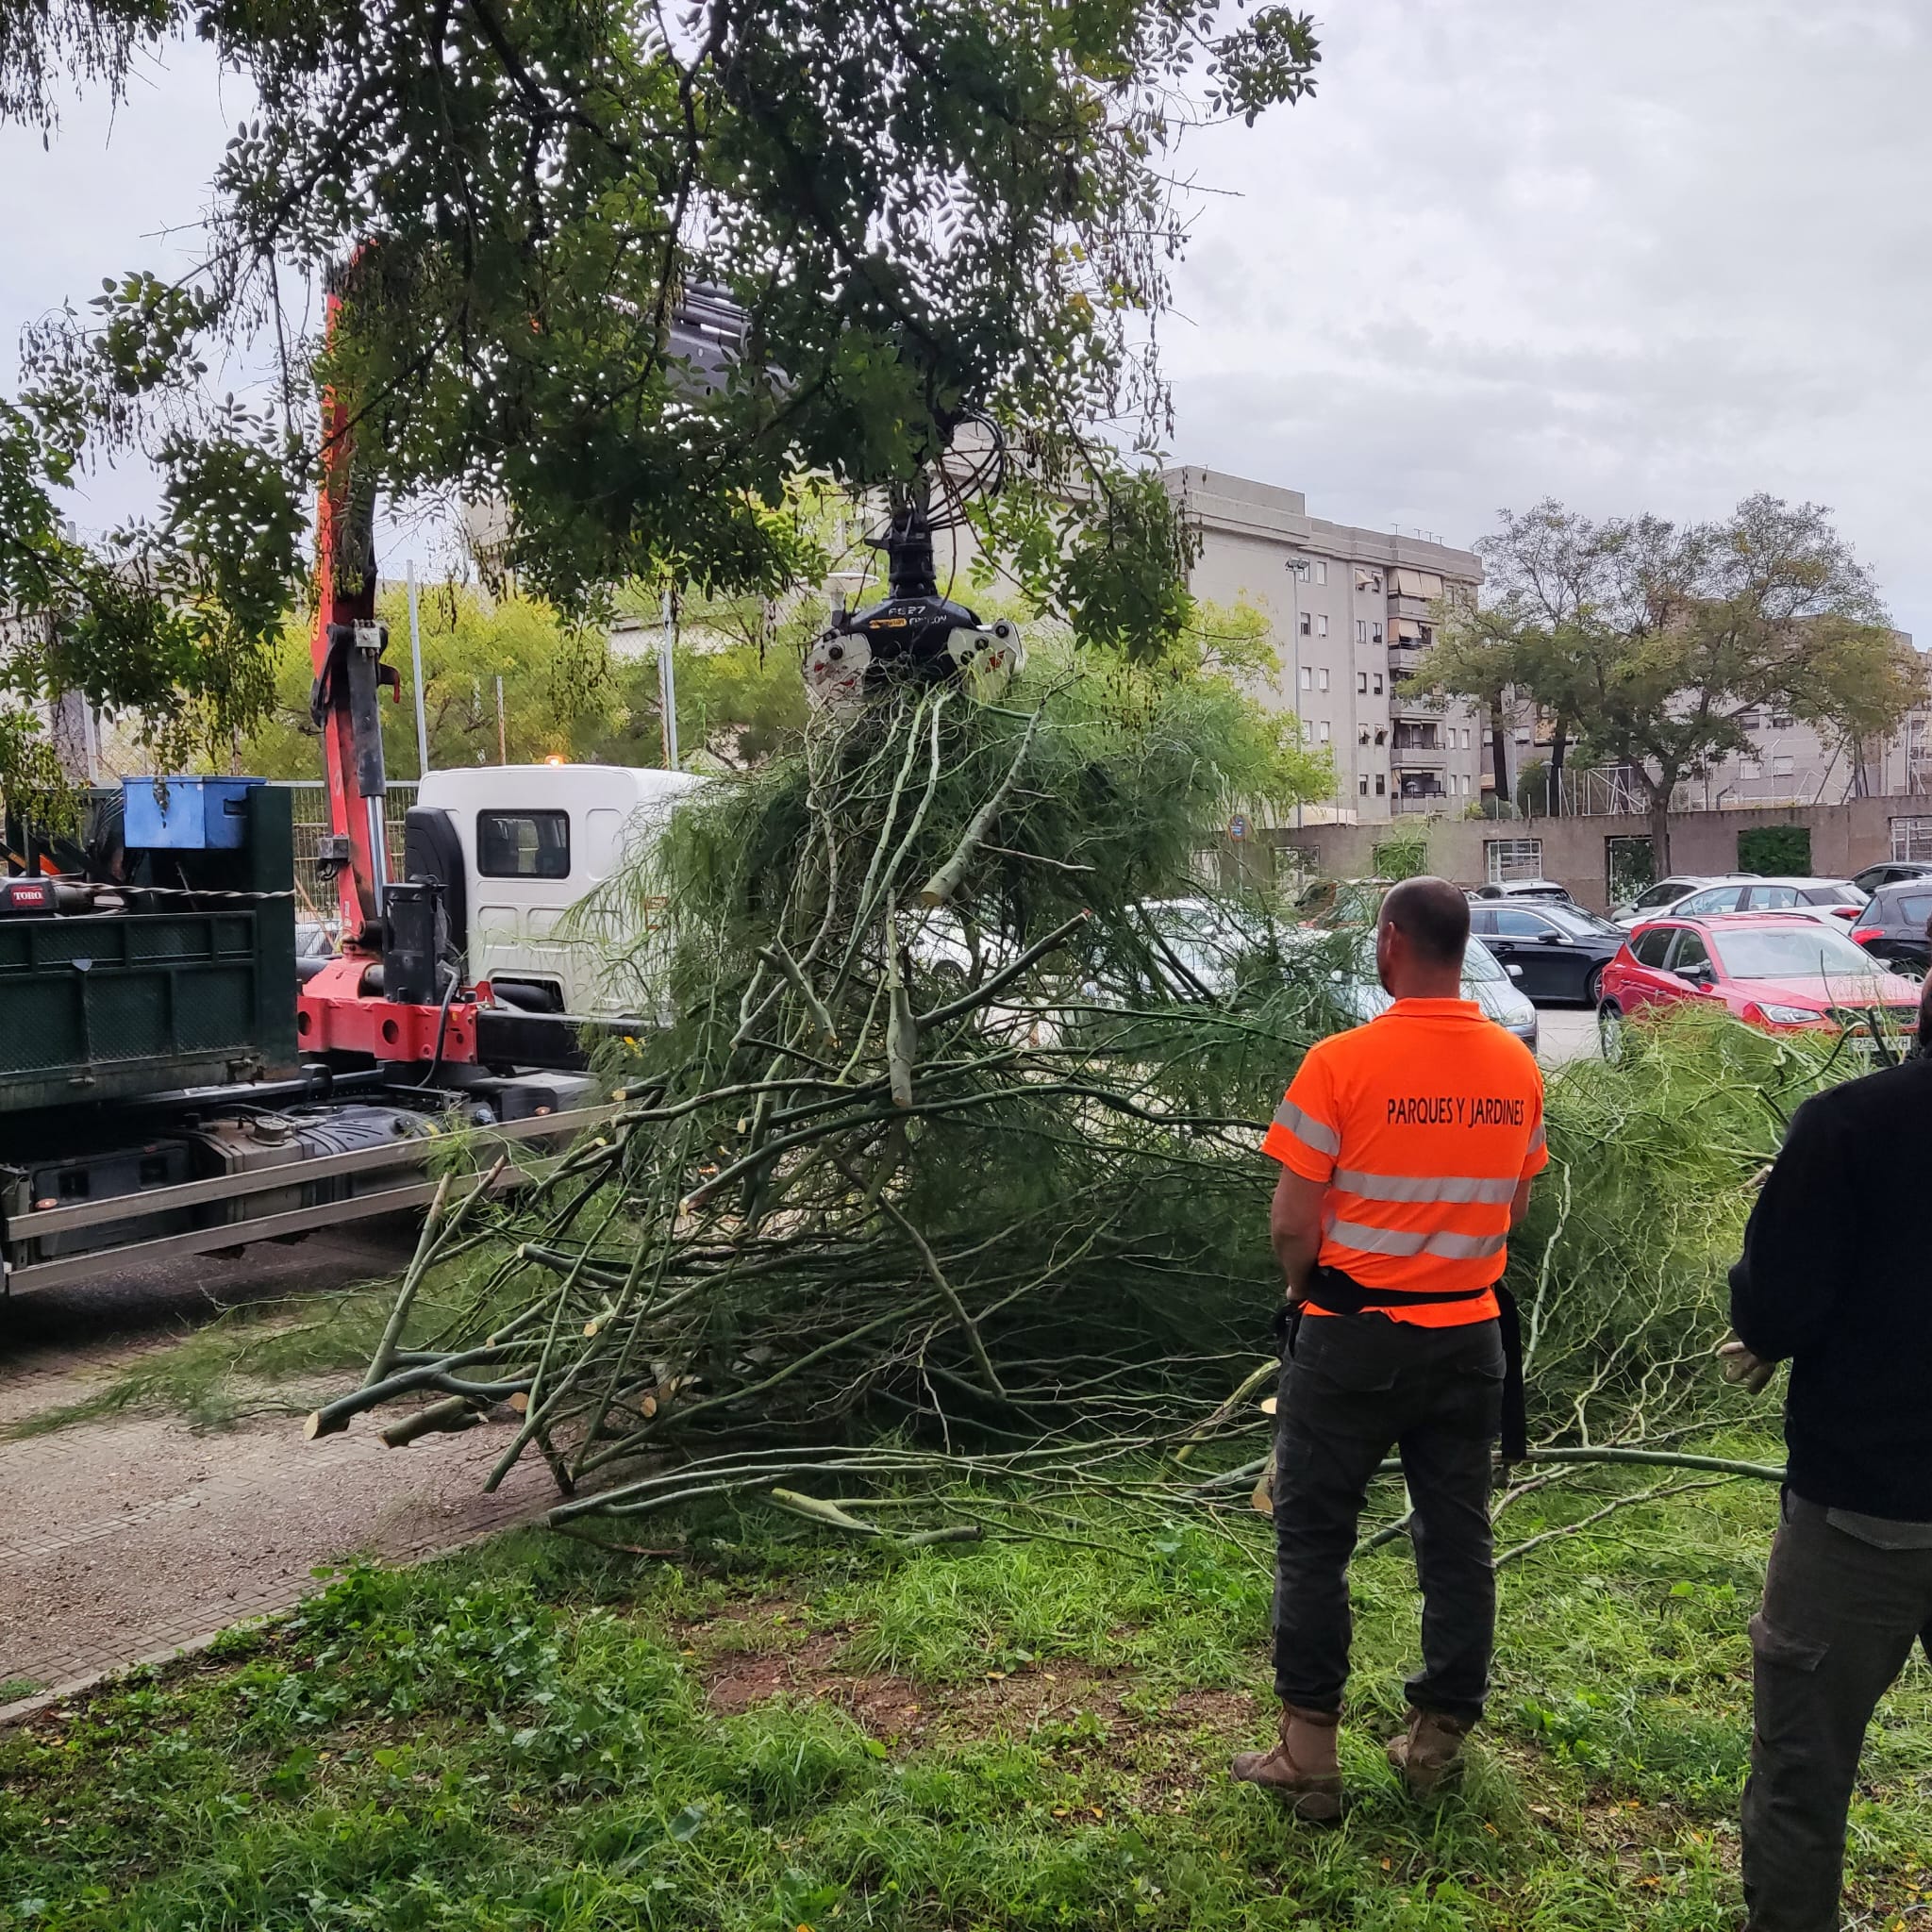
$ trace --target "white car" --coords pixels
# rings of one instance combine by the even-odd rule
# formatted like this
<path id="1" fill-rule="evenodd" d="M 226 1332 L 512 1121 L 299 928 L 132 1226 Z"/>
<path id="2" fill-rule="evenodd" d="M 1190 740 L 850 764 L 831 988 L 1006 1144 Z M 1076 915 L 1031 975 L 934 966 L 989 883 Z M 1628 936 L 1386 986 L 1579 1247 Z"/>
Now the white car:
<path id="1" fill-rule="evenodd" d="M 1845 932 L 1869 900 L 1847 880 L 1803 876 L 1754 877 L 1710 885 L 1681 899 L 1669 908 L 1669 916 L 1704 918 L 1737 912 L 1782 912 L 1814 920 Z M 1645 911 L 1644 919 L 1659 916 L 1654 911 Z"/>
<path id="2" fill-rule="evenodd" d="M 1680 903 L 1704 889 L 1730 884 L 1748 884 L 1756 875 L 1740 873 L 1698 875 L 1673 875 L 1650 885 L 1633 898 L 1612 909 L 1610 916 L 1614 923 L 1629 931 L 1649 919 L 1660 917 L 1678 909 Z"/>

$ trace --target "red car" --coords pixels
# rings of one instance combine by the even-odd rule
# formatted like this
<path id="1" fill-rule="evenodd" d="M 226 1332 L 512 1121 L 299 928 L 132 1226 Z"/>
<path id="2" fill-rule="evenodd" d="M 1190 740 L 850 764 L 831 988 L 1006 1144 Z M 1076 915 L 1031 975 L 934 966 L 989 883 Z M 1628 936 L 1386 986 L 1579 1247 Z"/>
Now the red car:
<path id="1" fill-rule="evenodd" d="M 1848 1024 L 1865 1024 L 1865 1015 L 1875 1008 L 1880 1024 L 1908 1030 L 1916 1025 L 1920 990 L 1916 982 L 1890 973 L 1845 934 L 1811 919 L 1778 913 L 1741 913 L 1703 918 L 1656 920 L 1640 926 L 1605 969 L 1598 1024 L 1606 1058 L 1613 1058 L 1624 1021 L 1679 1002 L 1721 1003 L 1740 1022 L 1769 1032 L 1840 1031 Z"/>

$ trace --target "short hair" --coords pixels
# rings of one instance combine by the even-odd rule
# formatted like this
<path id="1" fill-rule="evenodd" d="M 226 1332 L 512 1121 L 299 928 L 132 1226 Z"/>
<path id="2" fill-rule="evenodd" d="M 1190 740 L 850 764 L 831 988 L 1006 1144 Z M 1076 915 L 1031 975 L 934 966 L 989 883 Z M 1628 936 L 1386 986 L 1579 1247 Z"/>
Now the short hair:
<path id="1" fill-rule="evenodd" d="M 1383 900 L 1380 917 L 1404 935 L 1419 958 L 1435 965 L 1461 965 L 1470 931 L 1469 905 L 1462 891 L 1445 879 L 1424 874 L 1395 884 Z"/>

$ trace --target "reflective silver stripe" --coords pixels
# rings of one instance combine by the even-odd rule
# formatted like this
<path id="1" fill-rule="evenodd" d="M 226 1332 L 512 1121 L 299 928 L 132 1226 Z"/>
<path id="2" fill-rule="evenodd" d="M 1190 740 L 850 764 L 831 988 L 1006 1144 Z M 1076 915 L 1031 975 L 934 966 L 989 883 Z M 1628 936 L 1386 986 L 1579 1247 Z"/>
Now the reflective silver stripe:
<path id="1" fill-rule="evenodd" d="M 1449 1258 L 1479 1258 L 1505 1252 L 1507 1235 L 1475 1236 L 1439 1231 L 1395 1230 L 1339 1220 L 1329 1223 L 1326 1232 L 1337 1243 L 1361 1252 L 1400 1256 L 1429 1255 Z"/>
<path id="2" fill-rule="evenodd" d="M 1332 1177 L 1333 1187 L 1371 1199 L 1407 1202 L 1471 1204 L 1506 1204 L 1512 1201 L 1519 1182 L 1514 1178 L 1462 1176 L 1406 1176 L 1337 1169 Z"/>
<path id="3" fill-rule="evenodd" d="M 1529 1140 L 1527 1151 L 1533 1154 L 1546 1146 L 1546 1135 L 1544 1124 L 1540 1120 Z"/>
<path id="4" fill-rule="evenodd" d="M 1274 1113 L 1274 1122 L 1294 1135 L 1316 1152 L 1331 1156 L 1339 1155 L 1341 1144 L 1339 1134 L 1284 1098 Z"/>

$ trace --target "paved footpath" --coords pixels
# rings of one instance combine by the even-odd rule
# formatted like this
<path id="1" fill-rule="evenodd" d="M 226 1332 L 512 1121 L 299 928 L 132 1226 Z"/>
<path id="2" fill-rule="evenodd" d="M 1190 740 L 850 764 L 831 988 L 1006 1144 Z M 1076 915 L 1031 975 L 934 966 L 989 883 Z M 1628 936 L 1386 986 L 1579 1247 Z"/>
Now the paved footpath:
<path id="1" fill-rule="evenodd" d="M 307 1443 L 297 1416 L 263 1417 L 226 1430 L 197 1431 L 176 1418 L 142 1413 L 113 1416 L 36 1436 L 0 1438 L 0 1723 L 109 1671 L 175 1655 L 239 1621 L 286 1608 L 314 1586 L 314 1569 L 362 1553 L 403 1561 L 453 1547 L 547 1508 L 556 1494 L 541 1460 L 519 1466 L 494 1495 L 483 1495 L 482 1483 L 508 1438 L 506 1428 L 489 1425 L 389 1451 L 367 1420 L 340 1436 Z M 47 1335 L 0 1361 L 0 1424 L 81 1399 L 155 1341 L 140 1338 Z M 330 1270 L 344 1278 L 388 1272 L 396 1259 L 378 1248 L 314 1256 L 303 1270 L 307 1288 Z"/>

